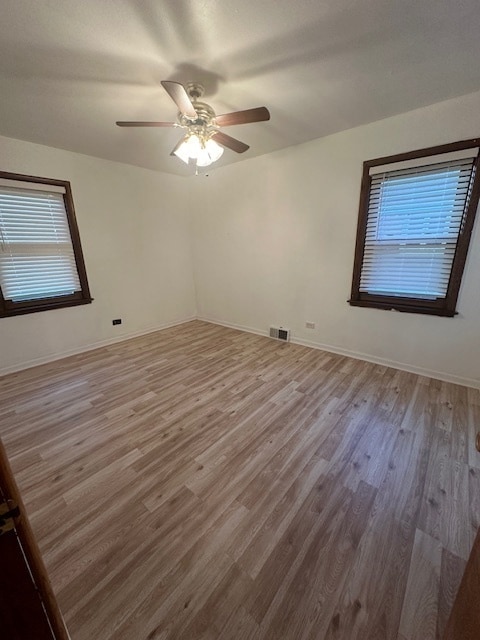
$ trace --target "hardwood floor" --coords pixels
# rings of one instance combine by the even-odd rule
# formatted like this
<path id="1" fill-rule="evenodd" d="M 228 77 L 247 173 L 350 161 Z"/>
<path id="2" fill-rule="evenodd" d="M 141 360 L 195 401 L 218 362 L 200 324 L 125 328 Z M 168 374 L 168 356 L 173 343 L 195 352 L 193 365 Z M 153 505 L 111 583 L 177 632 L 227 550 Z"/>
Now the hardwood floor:
<path id="1" fill-rule="evenodd" d="M 426 640 L 440 638 L 480 522 L 480 456 L 474 448 L 474 427 L 480 425 L 480 391 L 197 321 L 0 378 L 0 429 L 54 587 L 73 640 L 323 640 Z"/>

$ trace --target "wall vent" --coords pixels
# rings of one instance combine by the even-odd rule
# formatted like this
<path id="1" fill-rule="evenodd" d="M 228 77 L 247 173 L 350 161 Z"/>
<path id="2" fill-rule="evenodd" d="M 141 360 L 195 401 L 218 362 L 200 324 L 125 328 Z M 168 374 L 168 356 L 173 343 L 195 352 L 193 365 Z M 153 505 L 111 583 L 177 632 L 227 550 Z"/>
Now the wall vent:
<path id="1" fill-rule="evenodd" d="M 269 334 L 271 338 L 273 338 L 284 341 L 289 341 L 290 339 L 290 329 L 286 329 L 282 327 L 270 327 L 270 329 Z"/>

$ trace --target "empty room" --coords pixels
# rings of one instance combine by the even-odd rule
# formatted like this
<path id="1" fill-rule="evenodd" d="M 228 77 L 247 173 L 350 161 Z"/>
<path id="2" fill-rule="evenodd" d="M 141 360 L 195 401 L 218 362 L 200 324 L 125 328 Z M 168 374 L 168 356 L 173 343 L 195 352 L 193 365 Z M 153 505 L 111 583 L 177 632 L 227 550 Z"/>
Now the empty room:
<path id="1" fill-rule="evenodd" d="M 2 0 L 0 34 L 0 638 L 20 640 L 472 640 L 480 638 L 480 215 L 480 6 L 477 0 L 114 0 Z"/>

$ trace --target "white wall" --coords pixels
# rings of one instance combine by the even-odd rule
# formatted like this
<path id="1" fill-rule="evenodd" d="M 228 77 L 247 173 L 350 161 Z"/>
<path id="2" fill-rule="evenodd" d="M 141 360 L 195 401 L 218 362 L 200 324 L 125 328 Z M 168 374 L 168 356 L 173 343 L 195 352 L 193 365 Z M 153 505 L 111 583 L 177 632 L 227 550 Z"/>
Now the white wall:
<path id="1" fill-rule="evenodd" d="M 195 180 L 192 187 L 199 211 L 191 218 L 198 311 L 201 318 L 265 333 L 270 325 L 281 325 L 292 328 L 293 339 L 351 354 L 475 386 L 480 386 L 480 219 L 477 219 L 458 305 L 459 315 L 452 319 L 353 307 L 346 303 L 350 293 L 362 166 L 364 160 L 448 142 L 480 136 L 480 92 L 367 125 L 293 148 L 211 171 L 209 177 Z M 305 321 L 316 322 L 315 331 L 305 329 Z M 241 127 L 231 134 L 241 136 Z"/>
<path id="2" fill-rule="evenodd" d="M 283 151 L 211 171 L 209 177 L 185 179 L 16 140 L 0 138 L 1 170 L 70 180 L 91 289 L 95 301 L 90 305 L 0 319 L 0 373 L 12 370 L 192 318 L 197 314 L 204 319 L 265 333 L 271 324 L 291 327 L 294 340 L 480 387 L 480 217 L 476 223 L 458 306 L 459 315 L 452 319 L 350 307 L 347 303 L 350 291 L 362 164 L 363 160 L 480 135 L 480 92 L 398 116 Z M 123 325 L 112 327 L 112 318 L 122 317 Z M 305 328 L 305 321 L 316 322 L 314 331 Z M 241 127 L 231 133 L 241 137 Z"/>
<path id="3" fill-rule="evenodd" d="M 30 143 L 0 137 L 1 170 L 70 181 L 93 303 L 88 305 L 0 319 L 0 374 L 128 336 L 187 320 L 195 316 L 195 298 L 188 216 L 185 194 L 185 179 Z M 122 325 L 112 326 L 113 318 L 122 318 Z"/>

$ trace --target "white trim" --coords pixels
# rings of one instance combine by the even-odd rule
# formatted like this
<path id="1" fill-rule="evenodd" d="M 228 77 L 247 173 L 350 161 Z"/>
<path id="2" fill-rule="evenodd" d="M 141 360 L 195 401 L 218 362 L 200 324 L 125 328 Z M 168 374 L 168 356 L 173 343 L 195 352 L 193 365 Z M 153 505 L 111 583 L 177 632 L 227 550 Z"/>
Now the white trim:
<path id="1" fill-rule="evenodd" d="M 134 332 L 124 334 L 92 343 L 87 346 L 71 349 L 61 352 L 44 356 L 20 363 L 2 368 L 0 368 L 0 376 L 2 376 L 59 360 L 68 357 L 84 353 L 103 347 L 131 339 L 190 322 L 198 318 L 194 316 L 188 318 L 144 329 Z"/>
<path id="2" fill-rule="evenodd" d="M 369 175 L 372 176 L 383 173 L 406 169 L 433 165 L 433 164 L 449 162 L 460 160 L 475 159 L 479 151 L 479 147 L 473 147 L 466 149 L 453 152 L 423 156 L 419 158 L 397 162 L 388 163 L 383 165 L 376 165 L 369 168 Z"/>
<path id="3" fill-rule="evenodd" d="M 197 316 L 197 320 L 205 322 L 222 326 L 228 328 L 230 328 L 266 337 L 270 337 L 268 330 L 262 331 L 258 329 L 245 326 L 234 323 L 230 323 L 222 320 L 218 320 L 205 317 Z"/>
<path id="4" fill-rule="evenodd" d="M 197 320 L 262 336 L 269 337 L 268 330 L 263 331 L 256 328 L 202 316 L 193 316 L 188 318 L 164 324 L 96 342 L 90 345 L 35 359 L 0 369 L 0 376 L 48 363 L 67 357 L 75 355 L 151 333 Z M 341 348 L 295 337 L 291 335 L 290 343 L 308 347 L 384 366 L 443 381 L 477 389 L 480 389 L 480 380 L 459 376 L 378 357 L 372 355 Z M 281 344 L 289 344 L 285 342 Z"/>
<path id="5" fill-rule="evenodd" d="M 29 190 L 42 191 L 46 192 L 55 193 L 66 194 L 66 188 L 62 186 L 48 184 L 44 183 L 30 182 L 27 180 L 20 179 L 16 180 L 3 178 L 0 178 L 0 187 L 8 187 L 17 189 L 22 190 Z"/>
<path id="6" fill-rule="evenodd" d="M 293 343 L 326 351 L 364 361 L 427 377 L 432 378 L 459 385 L 473 388 L 480 389 L 480 380 L 476 379 L 459 376 L 404 363 L 359 352 L 349 350 L 334 346 L 317 343 L 301 339 L 290 339 Z"/>
<path id="7" fill-rule="evenodd" d="M 334 346 L 294 337 L 291 332 L 290 343 L 308 347 L 364 361 L 431 378 L 471 388 L 480 389 L 480 380 L 472 378 L 458 376 L 439 371 L 433 370 L 375 356 L 361 352 L 354 351 Z M 227 327 L 259 335 L 268 337 L 268 332 L 245 326 L 212 319 L 205 317 L 197 317 L 198 320 Z"/>

